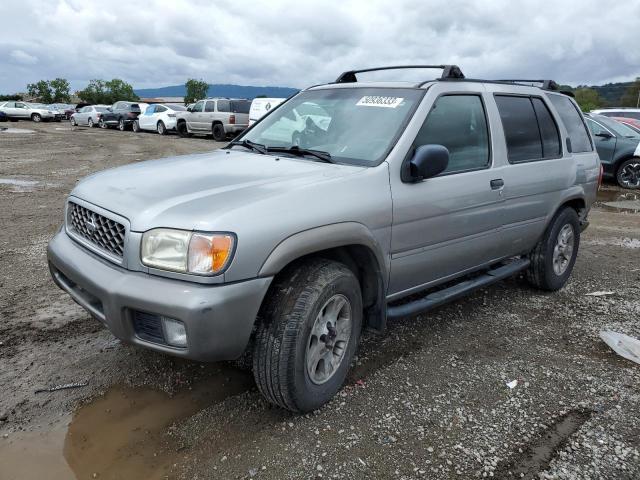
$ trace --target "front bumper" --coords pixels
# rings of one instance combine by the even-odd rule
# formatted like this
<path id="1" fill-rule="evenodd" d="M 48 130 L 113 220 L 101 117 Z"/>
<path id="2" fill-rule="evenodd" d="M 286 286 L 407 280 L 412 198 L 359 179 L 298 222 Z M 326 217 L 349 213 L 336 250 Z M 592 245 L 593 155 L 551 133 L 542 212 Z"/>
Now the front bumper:
<path id="1" fill-rule="evenodd" d="M 115 336 L 124 341 L 169 354 L 198 361 L 210 361 L 231 360 L 238 358 L 247 346 L 260 305 L 271 282 L 272 278 L 258 278 L 231 284 L 205 285 L 159 277 L 144 273 L 126 270 L 96 256 L 79 245 L 62 230 L 57 233 L 48 245 L 48 257 L 50 270 L 55 283 L 70 295 L 81 306 L 106 326 Z M 187 334 L 187 348 L 177 348 L 164 344 L 143 340 L 135 330 L 133 318 L 137 312 L 166 316 L 184 322 Z"/>

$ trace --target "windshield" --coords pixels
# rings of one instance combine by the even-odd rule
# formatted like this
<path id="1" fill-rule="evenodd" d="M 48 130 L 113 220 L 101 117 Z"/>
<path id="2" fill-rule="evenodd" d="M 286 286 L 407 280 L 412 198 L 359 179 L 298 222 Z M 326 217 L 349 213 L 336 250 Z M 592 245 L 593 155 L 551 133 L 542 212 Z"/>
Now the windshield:
<path id="1" fill-rule="evenodd" d="M 394 143 L 424 94 L 424 90 L 400 88 L 358 88 L 315 89 L 303 92 L 281 105 L 269 115 L 265 117 L 243 136 L 239 140 L 246 140 L 268 147 L 289 148 L 295 146 L 329 153 L 334 161 L 362 165 L 374 165 L 380 162 Z"/>
<path id="2" fill-rule="evenodd" d="M 599 122 L 612 131 L 616 136 L 620 136 L 632 138 L 640 138 L 640 136 L 637 132 L 625 125 L 617 121 L 611 119 L 605 116 L 598 116 L 597 121 Z"/>

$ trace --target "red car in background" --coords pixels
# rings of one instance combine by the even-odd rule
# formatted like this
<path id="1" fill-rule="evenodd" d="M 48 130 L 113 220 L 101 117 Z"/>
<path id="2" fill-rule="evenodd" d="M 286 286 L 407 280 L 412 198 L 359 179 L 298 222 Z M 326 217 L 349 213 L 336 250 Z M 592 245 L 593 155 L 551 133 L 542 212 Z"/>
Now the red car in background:
<path id="1" fill-rule="evenodd" d="M 624 124 L 632 129 L 637 132 L 640 133 L 640 120 L 634 118 L 624 117 L 609 117 L 612 118 L 612 119 Z"/>

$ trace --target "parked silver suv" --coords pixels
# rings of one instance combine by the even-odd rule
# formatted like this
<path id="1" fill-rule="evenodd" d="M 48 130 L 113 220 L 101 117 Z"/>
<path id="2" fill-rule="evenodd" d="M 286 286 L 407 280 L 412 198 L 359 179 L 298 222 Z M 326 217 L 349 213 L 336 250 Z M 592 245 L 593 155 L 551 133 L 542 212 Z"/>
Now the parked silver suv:
<path id="1" fill-rule="evenodd" d="M 201 134 L 212 135 L 216 141 L 223 141 L 230 135 L 236 135 L 247 128 L 249 121 L 249 113 L 251 102 L 245 99 L 213 98 L 197 101 L 193 106 L 188 107 L 188 111 L 179 113 L 177 119 L 177 130 L 180 136 L 189 136 L 193 134 Z"/>
<path id="2" fill-rule="evenodd" d="M 341 75 L 335 83 L 309 88 L 277 107 L 226 148 L 214 152 L 139 163 L 94 174 L 77 185 L 67 200 L 65 224 L 48 245 L 48 256 L 54 281 L 121 340 L 173 355 L 203 361 L 231 360 L 250 355 L 257 387 L 272 403 L 300 413 L 316 409 L 329 400 L 343 384 L 364 327 L 383 333 L 388 319 L 422 312 L 521 271 L 537 289 L 558 291 L 569 279 L 601 176 L 600 163 L 582 116 L 573 99 L 552 89 L 552 82 L 538 88 L 516 82 L 467 80 L 456 66 L 443 66 L 443 77 L 419 83 L 360 83 L 354 70 Z"/>

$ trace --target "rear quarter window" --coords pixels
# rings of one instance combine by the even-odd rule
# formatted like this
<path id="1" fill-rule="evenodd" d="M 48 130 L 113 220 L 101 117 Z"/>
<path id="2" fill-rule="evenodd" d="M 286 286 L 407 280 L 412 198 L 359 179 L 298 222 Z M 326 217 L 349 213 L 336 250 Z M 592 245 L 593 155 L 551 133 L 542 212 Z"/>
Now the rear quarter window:
<path id="1" fill-rule="evenodd" d="M 251 106 L 251 102 L 247 101 L 231 101 L 231 111 L 234 113 L 248 114 Z"/>
<path id="2" fill-rule="evenodd" d="M 558 94 L 549 94 L 548 97 L 558 113 L 567 130 L 571 145 L 571 152 L 576 153 L 589 152 L 593 151 L 593 146 L 582 114 L 574 103 L 567 96 Z"/>

